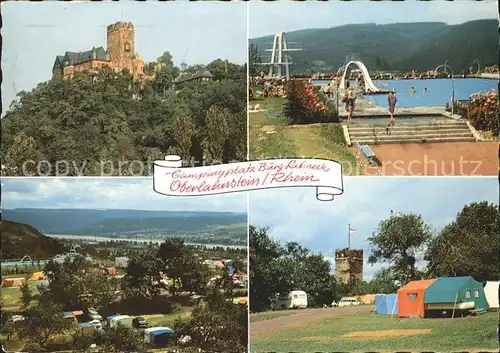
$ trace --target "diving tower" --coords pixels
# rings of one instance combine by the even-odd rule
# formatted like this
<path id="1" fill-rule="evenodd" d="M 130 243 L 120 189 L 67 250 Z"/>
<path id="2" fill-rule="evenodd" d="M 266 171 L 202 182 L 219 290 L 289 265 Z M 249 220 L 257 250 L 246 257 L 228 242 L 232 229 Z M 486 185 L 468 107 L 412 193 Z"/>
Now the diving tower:
<path id="1" fill-rule="evenodd" d="M 268 52 L 271 52 L 271 56 L 269 61 L 261 64 L 264 65 L 269 66 L 268 77 L 279 78 L 283 77 L 283 67 L 285 71 L 285 77 L 290 77 L 290 72 L 289 67 L 293 63 L 288 53 L 292 52 L 301 51 L 302 49 L 298 48 L 297 45 L 299 43 L 288 42 L 286 36 L 284 32 L 279 33 L 275 34 L 272 49 L 264 49 Z M 292 47 L 295 45 L 295 48 Z"/>

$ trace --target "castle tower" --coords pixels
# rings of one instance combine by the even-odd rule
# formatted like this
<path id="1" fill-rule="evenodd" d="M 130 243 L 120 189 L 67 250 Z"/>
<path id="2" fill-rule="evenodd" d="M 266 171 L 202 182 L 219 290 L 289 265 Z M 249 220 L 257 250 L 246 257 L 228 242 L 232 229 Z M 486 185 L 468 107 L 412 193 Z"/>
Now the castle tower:
<path id="1" fill-rule="evenodd" d="M 134 75 L 134 67 L 133 62 L 135 54 L 135 38 L 134 27 L 132 23 L 122 22 L 118 22 L 107 27 L 107 53 L 109 54 L 111 61 L 111 65 L 115 70 L 120 71 L 125 68 L 129 69 L 130 73 Z"/>
<path id="2" fill-rule="evenodd" d="M 335 275 L 338 280 L 343 283 L 347 283 L 351 280 L 363 280 L 363 250 L 358 250 L 346 248 L 347 249 L 337 249 L 335 253 Z"/>

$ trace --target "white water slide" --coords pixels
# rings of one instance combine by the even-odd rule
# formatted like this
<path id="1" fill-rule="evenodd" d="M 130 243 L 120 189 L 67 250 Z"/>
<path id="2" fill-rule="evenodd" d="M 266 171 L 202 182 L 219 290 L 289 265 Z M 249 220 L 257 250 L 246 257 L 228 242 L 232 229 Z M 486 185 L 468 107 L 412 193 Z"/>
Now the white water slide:
<path id="1" fill-rule="evenodd" d="M 365 86 L 365 92 L 380 92 L 381 90 L 374 85 L 371 79 L 367 69 L 365 65 L 362 62 L 358 61 L 350 61 L 345 67 L 341 82 L 341 86 L 339 87 L 345 87 L 345 79 L 347 72 L 347 71 L 351 65 L 355 65 L 361 70 L 363 78 L 364 78 Z"/>

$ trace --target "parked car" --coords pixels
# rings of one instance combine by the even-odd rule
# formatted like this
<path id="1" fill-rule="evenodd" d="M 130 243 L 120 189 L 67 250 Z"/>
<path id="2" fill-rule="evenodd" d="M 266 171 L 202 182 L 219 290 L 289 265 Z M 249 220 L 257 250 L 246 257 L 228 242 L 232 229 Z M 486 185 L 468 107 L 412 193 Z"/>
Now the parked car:
<path id="1" fill-rule="evenodd" d="M 90 321 L 90 324 L 96 328 L 99 329 L 103 328 L 102 327 L 102 325 L 100 321 L 98 320 L 94 320 Z"/>
<path id="2" fill-rule="evenodd" d="M 142 317 L 135 317 L 132 322 L 133 327 L 136 328 L 147 328 L 148 326 L 148 324 L 146 320 Z"/>
<path id="3" fill-rule="evenodd" d="M 101 315 L 93 308 L 88 308 L 85 313 L 87 314 L 91 321 L 92 320 L 97 320 L 102 321 L 103 319 Z"/>
<path id="4" fill-rule="evenodd" d="M 340 307 L 355 306 L 359 306 L 361 303 L 357 298 L 347 297 L 343 297 L 339 302 L 337 306 Z"/>

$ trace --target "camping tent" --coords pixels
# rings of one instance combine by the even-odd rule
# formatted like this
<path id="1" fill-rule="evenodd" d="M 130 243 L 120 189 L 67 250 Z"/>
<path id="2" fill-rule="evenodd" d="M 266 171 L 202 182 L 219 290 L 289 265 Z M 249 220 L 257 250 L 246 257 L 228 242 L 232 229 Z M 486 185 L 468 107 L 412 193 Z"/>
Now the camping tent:
<path id="1" fill-rule="evenodd" d="M 397 294 L 398 310 L 398 317 L 423 317 L 425 313 L 424 300 L 424 294 L 426 290 L 435 280 L 434 278 L 429 280 L 422 280 L 409 282 L 408 284 L 398 290 Z"/>
<path id="2" fill-rule="evenodd" d="M 376 294 L 375 297 L 375 307 L 376 305 L 375 312 L 378 314 L 397 315 L 398 311 L 398 298 L 397 294 Z"/>
<path id="3" fill-rule="evenodd" d="M 37 272 L 33 273 L 29 280 L 34 281 L 43 280 L 44 278 L 44 274 L 41 270 L 40 272 Z"/>
<path id="4" fill-rule="evenodd" d="M 488 281 L 485 286 L 484 289 L 485 294 L 489 307 L 498 309 L 499 307 L 499 296 L 500 296 L 499 292 L 500 282 L 498 281 Z"/>
<path id="5" fill-rule="evenodd" d="M 174 334 L 176 332 L 175 331 L 167 327 L 163 328 L 156 329 L 151 331 L 150 336 L 151 336 L 150 341 L 151 344 L 155 346 L 160 346 L 167 345 L 170 341 L 170 336 Z"/>
<path id="6" fill-rule="evenodd" d="M 480 309 L 488 310 L 488 304 L 482 283 L 476 281 L 470 276 L 464 277 L 444 277 L 436 279 L 426 290 L 424 301 L 428 316 L 436 316 L 433 314 L 438 314 L 442 316 L 443 312 L 450 313 L 457 310 Z"/>
<path id="7" fill-rule="evenodd" d="M 10 279 L 5 279 L 2 281 L 2 285 L 5 287 L 19 287 L 24 285 L 25 283 L 26 285 L 26 279 L 24 278 L 8 278 Z"/>
<path id="8" fill-rule="evenodd" d="M 359 300 L 365 304 L 372 304 L 376 301 L 375 300 L 376 295 L 374 294 L 364 294 L 366 295 L 361 295 L 359 298 Z"/>

